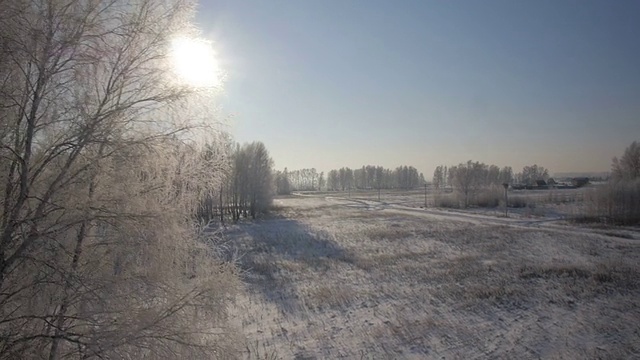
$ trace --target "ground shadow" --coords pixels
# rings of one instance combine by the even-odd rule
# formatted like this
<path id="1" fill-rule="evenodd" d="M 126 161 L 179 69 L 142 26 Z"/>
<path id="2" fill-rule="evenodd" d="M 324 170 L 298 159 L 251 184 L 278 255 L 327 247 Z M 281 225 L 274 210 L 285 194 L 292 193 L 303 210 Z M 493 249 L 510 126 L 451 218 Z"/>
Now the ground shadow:
<path id="1" fill-rule="evenodd" d="M 315 230 L 305 224 L 286 218 L 273 218 L 249 223 L 239 224 L 228 229 L 224 235 L 234 244 L 228 249 L 237 255 L 238 262 L 243 274 L 243 279 L 248 286 L 250 290 L 260 292 L 265 299 L 277 305 L 282 312 L 293 313 L 300 309 L 295 292 L 294 283 L 292 276 L 296 269 L 303 271 L 325 271 L 336 261 L 353 264 L 354 256 L 336 243 L 334 237 L 328 232 Z M 293 268 L 283 268 L 282 263 L 290 264 Z"/>

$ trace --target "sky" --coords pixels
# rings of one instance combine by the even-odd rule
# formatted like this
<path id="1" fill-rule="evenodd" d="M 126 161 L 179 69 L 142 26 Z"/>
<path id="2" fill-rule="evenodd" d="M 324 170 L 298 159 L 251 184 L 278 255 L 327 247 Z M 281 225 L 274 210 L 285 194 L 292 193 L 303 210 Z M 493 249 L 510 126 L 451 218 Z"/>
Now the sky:
<path id="1" fill-rule="evenodd" d="M 436 165 L 453 165 L 470 160 L 511 167 L 517 172 L 525 165 L 539 164 L 555 172 L 582 172 L 609 171 L 612 157 L 621 155 L 630 142 L 640 139 L 640 1 L 537 0 L 533 1 L 480 1 L 232 0 L 200 1 L 195 20 L 204 37 L 211 40 L 225 76 L 224 91 L 217 100 L 228 120 L 228 129 L 238 142 L 263 141 L 274 160 L 276 169 L 317 168 L 320 172 L 345 166 L 380 165 L 390 168 L 410 164 L 430 178 Z"/>

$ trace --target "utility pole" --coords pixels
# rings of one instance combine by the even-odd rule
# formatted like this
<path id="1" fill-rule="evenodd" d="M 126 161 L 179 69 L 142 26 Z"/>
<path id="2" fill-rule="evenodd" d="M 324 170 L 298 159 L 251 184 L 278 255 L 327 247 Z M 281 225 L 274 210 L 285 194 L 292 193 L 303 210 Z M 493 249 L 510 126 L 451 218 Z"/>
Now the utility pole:
<path id="1" fill-rule="evenodd" d="M 508 189 L 509 185 L 508 183 L 504 183 L 502 184 L 505 190 L 505 217 L 508 217 Z"/>
<path id="2" fill-rule="evenodd" d="M 427 184 L 425 181 L 424 186 L 424 207 L 426 210 L 427 206 Z"/>

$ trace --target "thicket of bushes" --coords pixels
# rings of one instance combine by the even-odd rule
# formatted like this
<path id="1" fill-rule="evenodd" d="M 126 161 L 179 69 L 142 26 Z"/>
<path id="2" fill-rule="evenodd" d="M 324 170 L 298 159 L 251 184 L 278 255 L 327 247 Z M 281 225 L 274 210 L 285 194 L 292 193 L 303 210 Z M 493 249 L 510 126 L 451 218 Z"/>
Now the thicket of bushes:
<path id="1" fill-rule="evenodd" d="M 585 193 L 581 192 L 569 194 L 556 192 L 551 190 L 538 196 L 525 197 L 510 193 L 508 199 L 510 208 L 535 208 L 537 202 L 560 204 L 579 201 L 585 205 L 575 214 L 574 221 L 594 221 L 612 224 L 629 225 L 640 223 L 640 144 L 634 141 L 625 151 L 622 157 L 613 159 L 612 170 L 612 177 L 609 183 L 596 187 Z M 457 182 L 453 181 L 455 192 L 451 194 L 435 194 L 435 206 L 446 208 L 481 207 L 486 208 L 495 208 L 504 205 L 504 189 L 498 186 L 482 186 L 483 164 L 469 162 L 465 167 L 463 163 L 452 173 L 462 178 Z M 460 168 L 465 170 L 464 174 L 472 174 L 468 176 L 461 176 Z M 469 179 L 469 186 L 465 186 L 464 179 Z"/>
<path id="2" fill-rule="evenodd" d="M 636 224 L 640 223 L 640 179 L 629 181 L 616 181 L 597 188 L 587 193 L 585 200 L 586 204 L 584 214 L 580 218 L 583 220 L 591 220 L 600 222 L 624 225 Z"/>
<path id="3" fill-rule="evenodd" d="M 504 188 L 495 186 L 483 189 L 469 197 L 467 205 L 471 207 L 493 208 L 504 207 Z M 465 198 L 463 194 L 456 192 L 447 194 L 441 193 L 435 195 L 435 206 L 445 208 L 465 208 Z M 510 193 L 508 199 L 509 208 L 521 208 L 529 206 L 535 206 L 534 202 L 524 196 L 514 195 Z"/>

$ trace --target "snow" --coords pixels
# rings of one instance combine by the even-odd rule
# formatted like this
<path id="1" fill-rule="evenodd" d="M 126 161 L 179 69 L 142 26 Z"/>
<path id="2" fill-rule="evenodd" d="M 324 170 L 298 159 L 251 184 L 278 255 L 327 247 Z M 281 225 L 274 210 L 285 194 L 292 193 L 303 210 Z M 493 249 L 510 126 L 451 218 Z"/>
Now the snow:
<path id="1" fill-rule="evenodd" d="M 386 194 L 381 202 L 366 197 L 350 198 L 332 195 L 288 197 L 276 200 L 278 211 L 271 218 L 230 227 L 225 234 L 241 256 L 240 262 L 247 289 L 232 308 L 236 325 L 246 336 L 246 358 L 540 358 L 629 358 L 639 356 L 640 286 L 637 279 L 640 261 L 640 237 L 637 229 L 597 229 L 563 224 L 556 215 L 550 218 L 502 217 L 498 214 L 418 208 L 419 194 L 396 196 Z"/>

